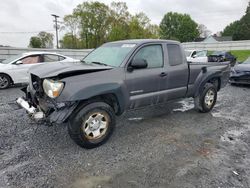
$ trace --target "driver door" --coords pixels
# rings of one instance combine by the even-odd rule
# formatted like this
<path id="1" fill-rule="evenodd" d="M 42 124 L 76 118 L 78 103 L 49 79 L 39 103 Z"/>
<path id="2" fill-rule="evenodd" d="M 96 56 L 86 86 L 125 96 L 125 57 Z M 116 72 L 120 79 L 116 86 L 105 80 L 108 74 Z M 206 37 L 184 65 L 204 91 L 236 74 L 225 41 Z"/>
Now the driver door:
<path id="1" fill-rule="evenodd" d="M 23 58 L 19 60 L 15 63 L 13 68 L 15 73 L 15 76 L 20 83 L 22 82 L 23 83 L 28 82 L 29 78 L 28 71 L 32 66 L 36 65 L 41 62 L 41 56 L 39 55 L 34 55 L 32 56 L 28 56 Z"/>
<path id="2" fill-rule="evenodd" d="M 160 83 L 163 77 L 165 76 L 164 71 L 164 66 L 163 51 L 162 44 L 153 44 L 149 45 L 143 46 L 136 52 L 131 61 L 131 62 L 135 59 L 145 59 L 149 67 L 141 69 L 135 69 L 132 71 L 126 71 L 126 77 L 125 81 L 127 88 L 129 92 L 129 109 L 134 109 L 150 105 L 156 104 L 158 97 L 158 93 L 160 89 Z"/>

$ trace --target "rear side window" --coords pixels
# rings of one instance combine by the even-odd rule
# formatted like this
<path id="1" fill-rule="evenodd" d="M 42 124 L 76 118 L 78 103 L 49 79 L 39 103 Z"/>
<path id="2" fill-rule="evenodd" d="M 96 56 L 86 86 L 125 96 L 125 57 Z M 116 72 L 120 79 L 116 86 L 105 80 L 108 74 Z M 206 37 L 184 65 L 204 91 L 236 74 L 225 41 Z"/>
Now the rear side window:
<path id="1" fill-rule="evenodd" d="M 47 54 L 45 55 L 44 56 L 44 62 L 51 62 L 60 61 L 66 58 L 57 55 L 53 55 Z"/>
<path id="2" fill-rule="evenodd" d="M 172 67 L 173 66 L 179 65 L 183 63 L 183 58 L 182 51 L 179 45 L 175 44 L 167 44 L 168 55 L 169 63 Z"/>
<path id="3" fill-rule="evenodd" d="M 134 57 L 134 59 L 144 59 L 146 60 L 148 64 L 148 68 L 158 68 L 163 66 L 163 53 L 162 46 L 157 44 L 158 45 L 152 45 L 146 46 L 141 48 Z"/>

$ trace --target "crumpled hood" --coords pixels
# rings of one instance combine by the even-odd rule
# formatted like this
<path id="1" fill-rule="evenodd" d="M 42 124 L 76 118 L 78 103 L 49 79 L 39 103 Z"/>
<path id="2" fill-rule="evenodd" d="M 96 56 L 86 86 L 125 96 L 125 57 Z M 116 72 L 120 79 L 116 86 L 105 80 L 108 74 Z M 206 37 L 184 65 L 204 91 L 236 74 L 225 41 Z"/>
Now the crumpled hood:
<path id="1" fill-rule="evenodd" d="M 235 66 L 234 69 L 236 72 L 250 72 L 250 64 L 239 64 Z"/>
<path id="2" fill-rule="evenodd" d="M 38 66 L 33 66 L 35 67 L 30 68 L 29 72 L 41 78 L 60 77 L 64 77 L 71 76 L 79 74 L 83 74 L 88 73 L 102 71 L 112 69 L 113 67 L 99 65 L 91 64 L 87 64 L 79 62 L 78 63 L 74 62 L 56 62 L 52 63 L 48 63 L 42 64 Z"/>

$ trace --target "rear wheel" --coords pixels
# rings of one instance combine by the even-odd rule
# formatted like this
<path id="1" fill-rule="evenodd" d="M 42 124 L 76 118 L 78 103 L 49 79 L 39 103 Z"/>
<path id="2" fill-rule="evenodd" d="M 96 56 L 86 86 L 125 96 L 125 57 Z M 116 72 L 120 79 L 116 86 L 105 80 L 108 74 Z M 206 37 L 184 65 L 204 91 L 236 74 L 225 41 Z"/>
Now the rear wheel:
<path id="1" fill-rule="evenodd" d="M 217 89 L 215 85 L 210 83 L 206 83 L 203 89 L 199 95 L 194 99 L 195 103 L 195 108 L 201 112 L 203 112 L 203 113 L 211 111 L 216 103 L 217 99 Z"/>
<path id="2" fill-rule="evenodd" d="M 11 83 L 11 80 L 9 76 L 5 74 L 0 74 L 0 89 L 5 89 L 9 87 Z"/>
<path id="3" fill-rule="evenodd" d="M 115 125 L 115 114 L 112 108 L 107 104 L 103 102 L 94 102 L 83 106 L 78 109 L 76 114 L 72 117 L 70 118 L 68 126 L 68 130 L 71 138 L 75 141 L 75 143 L 84 148 L 90 149 L 93 148 L 97 147 L 103 144 L 108 140 L 112 133 L 114 129 Z"/>

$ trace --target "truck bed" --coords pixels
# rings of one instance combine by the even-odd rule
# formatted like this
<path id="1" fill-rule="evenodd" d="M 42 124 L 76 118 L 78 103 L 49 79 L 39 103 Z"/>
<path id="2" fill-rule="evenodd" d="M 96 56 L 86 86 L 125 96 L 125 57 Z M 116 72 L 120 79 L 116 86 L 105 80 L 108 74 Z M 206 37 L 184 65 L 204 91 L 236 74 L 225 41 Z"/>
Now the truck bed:
<path id="1" fill-rule="evenodd" d="M 230 73 L 230 62 L 208 62 L 206 63 L 202 62 L 198 63 L 198 62 L 196 63 L 188 63 L 188 65 L 190 73 L 188 85 L 188 90 L 187 95 L 192 98 L 195 91 L 193 90 L 195 90 L 194 86 L 195 84 L 203 74 L 207 74 L 208 70 L 210 72 L 218 73 L 216 72 L 221 72 L 220 88 L 225 86 L 228 82 L 228 79 L 227 79 Z"/>

